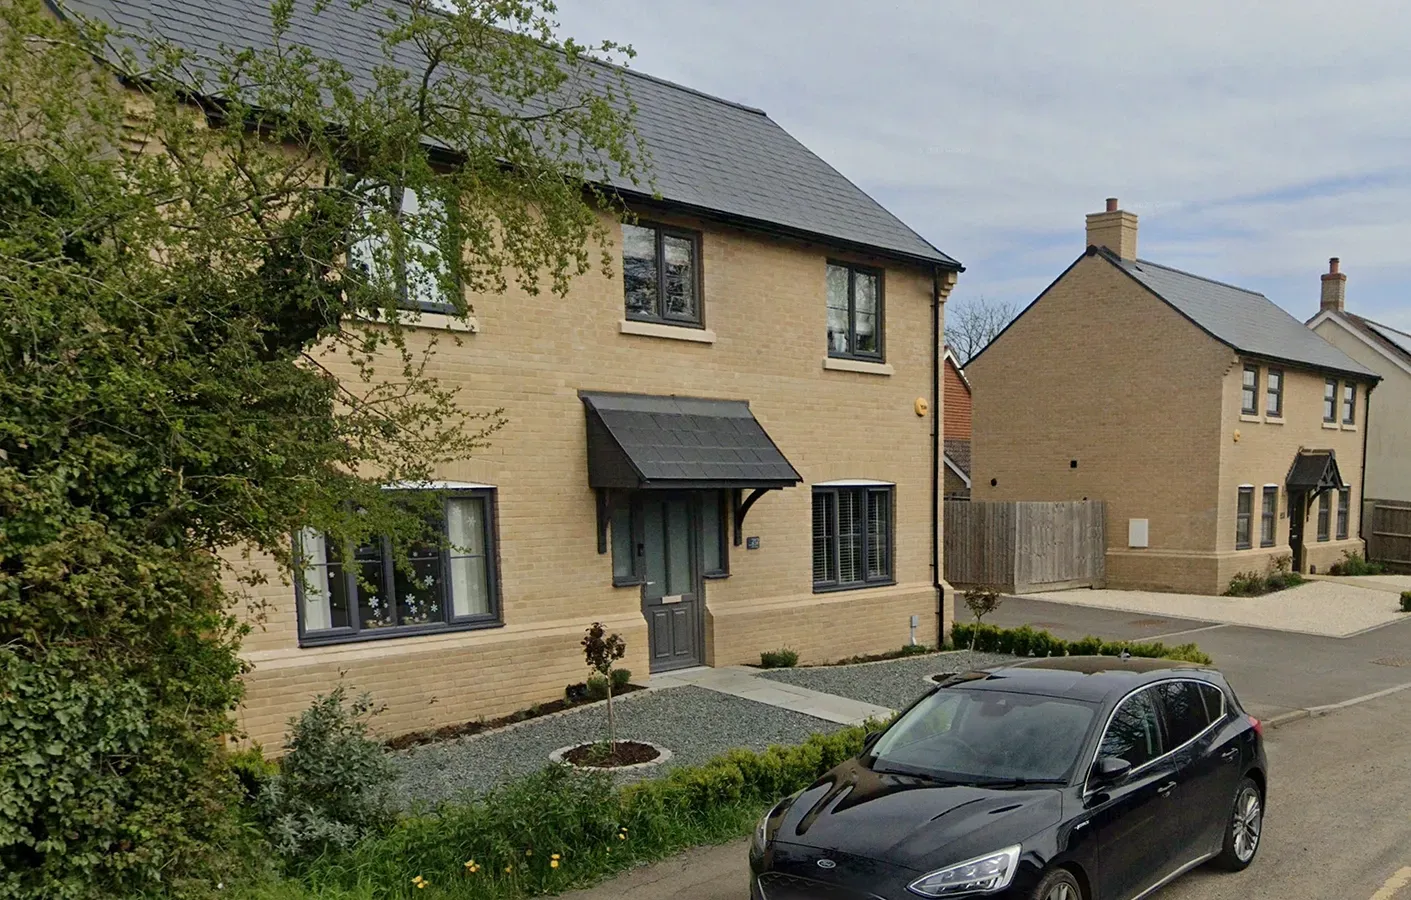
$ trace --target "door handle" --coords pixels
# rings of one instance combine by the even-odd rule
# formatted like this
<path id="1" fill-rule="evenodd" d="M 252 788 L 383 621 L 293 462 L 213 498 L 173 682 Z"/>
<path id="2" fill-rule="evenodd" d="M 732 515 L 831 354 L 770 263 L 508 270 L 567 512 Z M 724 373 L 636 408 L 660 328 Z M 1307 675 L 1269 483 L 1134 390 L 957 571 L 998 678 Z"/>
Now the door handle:
<path id="1" fill-rule="evenodd" d="M 1157 791 L 1160 795 L 1164 797 L 1168 796 L 1171 792 L 1177 786 L 1177 782 L 1173 781 L 1158 788 Z"/>
<path id="2" fill-rule="evenodd" d="M 1228 761 L 1236 759 L 1239 754 L 1239 748 L 1235 747 L 1227 750 L 1221 754 L 1221 758 Z"/>

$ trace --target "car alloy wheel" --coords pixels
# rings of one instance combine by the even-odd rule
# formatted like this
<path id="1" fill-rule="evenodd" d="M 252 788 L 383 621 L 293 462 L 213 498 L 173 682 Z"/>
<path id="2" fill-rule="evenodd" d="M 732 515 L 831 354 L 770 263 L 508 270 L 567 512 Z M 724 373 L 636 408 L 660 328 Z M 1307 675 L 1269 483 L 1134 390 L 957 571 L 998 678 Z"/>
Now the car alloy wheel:
<path id="1" fill-rule="evenodd" d="M 1052 887 L 1045 896 L 1043 900 L 1080 900 L 1075 890 L 1067 882 L 1060 882 Z"/>
<path id="2" fill-rule="evenodd" d="M 1246 785 L 1241 791 L 1235 804 L 1233 815 L 1233 841 L 1235 854 L 1241 862 L 1249 862 L 1257 849 L 1262 828 L 1262 808 L 1258 791 L 1252 786 Z"/>

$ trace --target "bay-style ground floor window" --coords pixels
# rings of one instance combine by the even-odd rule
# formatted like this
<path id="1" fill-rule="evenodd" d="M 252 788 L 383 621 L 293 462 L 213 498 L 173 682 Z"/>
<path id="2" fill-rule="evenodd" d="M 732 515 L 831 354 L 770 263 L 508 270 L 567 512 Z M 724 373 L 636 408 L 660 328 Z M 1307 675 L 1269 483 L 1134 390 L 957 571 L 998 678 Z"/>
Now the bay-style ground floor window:
<path id="1" fill-rule="evenodd" d="M 340 547 L 320 533 L 307 529 L 296 536 L 296 555 L 303 576 L 297 585 L 300 641 L 303 645 L 334 643 L 442 631 L 467 629 L 499 624 L 499 603 L 496 570 L 493 488 L 456 489 L 445 496 L 437 526 L 445 540 L 405 547 L 405 558 L 399 566 L 397 549 L 388 538 L 379 538 L 357 547 Z"/>
<path id="2" fill-rule="evenodd" d="M 894 486 L 886 483 L 833 483 L 815 485 L 813 492 L 813 578 L 815 591 L 838 590 L 894 583 L 893 564 L 893 506 Z"/>

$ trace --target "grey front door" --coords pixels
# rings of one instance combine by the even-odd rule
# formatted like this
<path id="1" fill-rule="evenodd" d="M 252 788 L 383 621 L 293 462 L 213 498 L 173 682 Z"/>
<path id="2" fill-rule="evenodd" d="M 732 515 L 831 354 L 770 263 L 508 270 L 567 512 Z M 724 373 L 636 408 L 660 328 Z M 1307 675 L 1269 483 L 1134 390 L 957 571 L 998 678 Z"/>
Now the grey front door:
<path id="1" fill-rule="evenodd" d="M 656 494 L 645 491 L 642 501 L 643 547 L 645 582 L 643 590 L 644 611 L 649 627 L 651 671 L 657 672 L 701 664 L 702 625 L 701 578 L 698 562 L 698 516 L 694 498 L 688 494 Z"/>
<path id="2" fill-rule="evenodd" d="M 1308 510 L 1307 494 L 1302 492 L 1290 492 L 1289 505 L 1289 540 L 1292 558 L 1292 569 L 1296 572 L 1302 571 L 1305 556 L 1304 535 Z"/>

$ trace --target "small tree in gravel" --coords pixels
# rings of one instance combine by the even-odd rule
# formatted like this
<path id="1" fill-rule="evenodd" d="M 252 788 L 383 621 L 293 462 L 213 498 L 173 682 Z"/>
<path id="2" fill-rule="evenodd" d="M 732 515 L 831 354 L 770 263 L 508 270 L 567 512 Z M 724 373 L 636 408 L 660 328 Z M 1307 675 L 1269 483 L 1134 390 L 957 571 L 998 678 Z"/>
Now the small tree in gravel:
<path id="1" fill-rule="evenodd" d="M 615 746 L 615 723 L 612 697 L 614 664 L 625 656 L 626 648 L 625 641 L 616 633 L 607 636 L 604 626 L 600 622 L 596 622 L 588 628 L 582 643 L 587 664 L 606 681 L 607 690 L 608 738 L 608 749 L 610 753 Z"/>
<path id="2" fill-rule="evenodd" d="M 1001 598 L 999 593 L 996 589 L 986 586 L 981 586 L 966 590 L 963 595 L 963 600 L 967 608 L 975 619 L 975 626 L 972 630 L 969 651 L 973 655 L 976 642 L 983 618 L 997 610 L 1001 604 Z"/>

